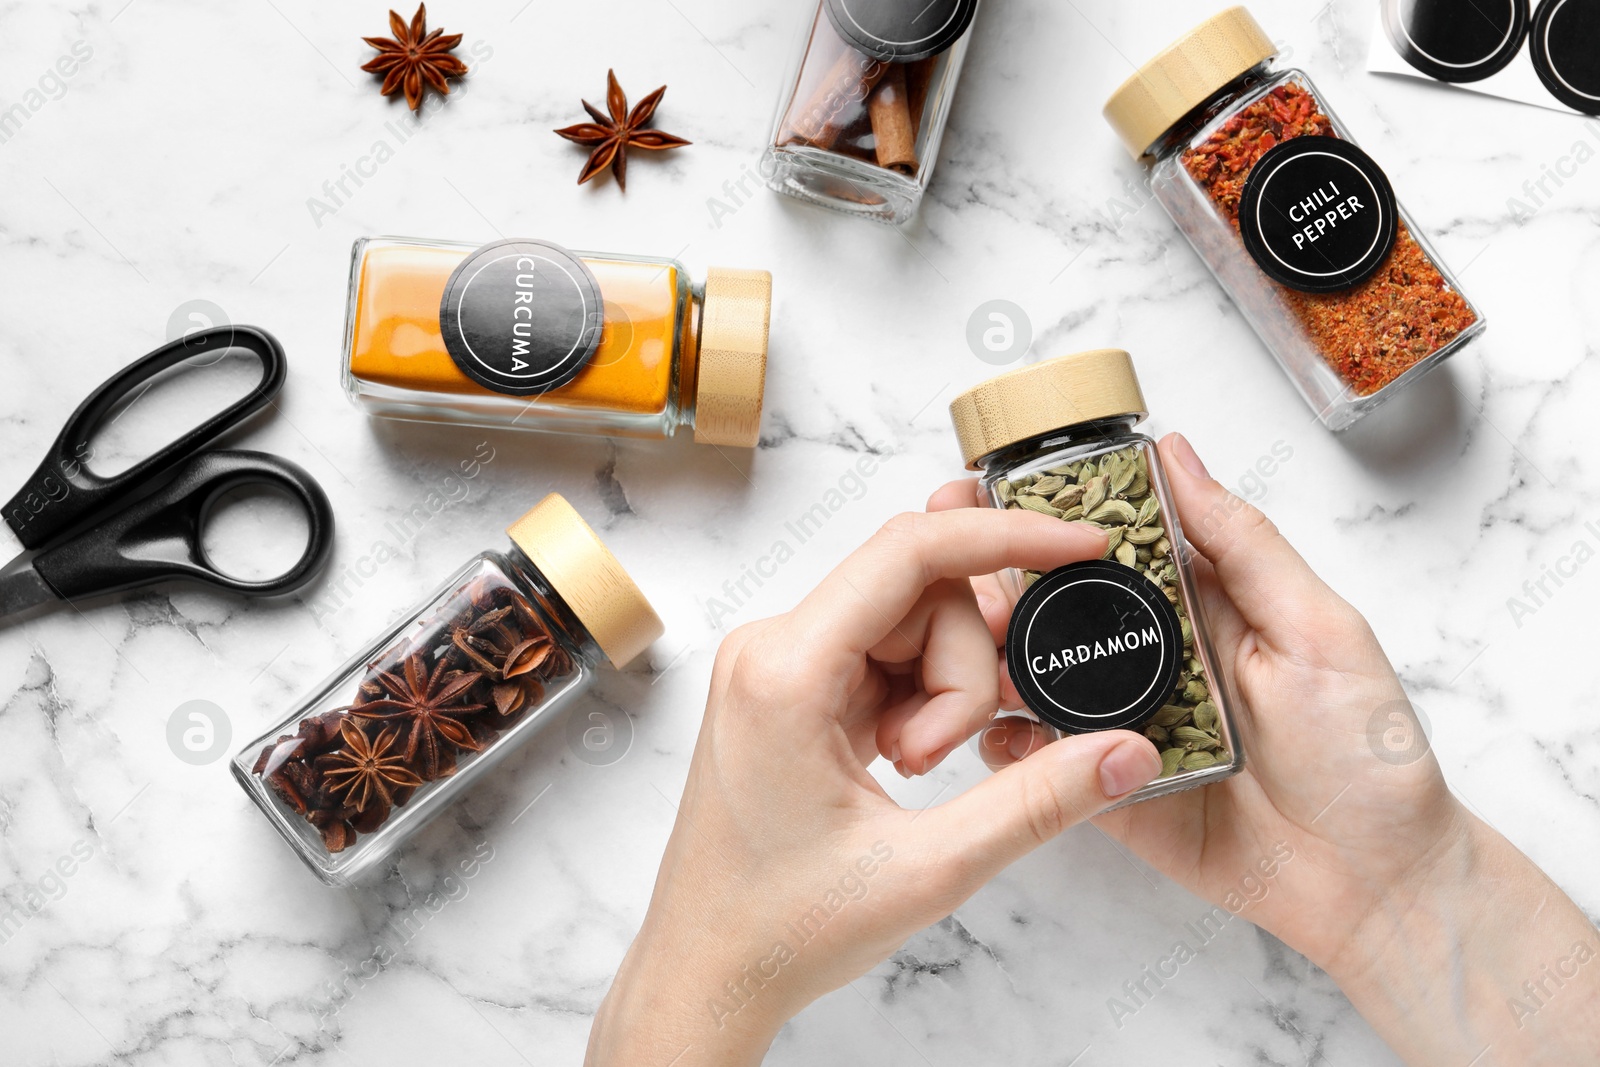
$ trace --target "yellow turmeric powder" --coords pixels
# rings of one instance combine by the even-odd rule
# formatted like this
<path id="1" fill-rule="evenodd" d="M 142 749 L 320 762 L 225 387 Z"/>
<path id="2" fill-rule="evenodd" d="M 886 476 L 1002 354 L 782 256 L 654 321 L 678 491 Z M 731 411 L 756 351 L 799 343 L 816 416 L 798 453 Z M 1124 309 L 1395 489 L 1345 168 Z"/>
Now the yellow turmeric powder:
<path id="1" fill-rule="evenodd" d="M 577 375 L 557 386 L 528 396 L 499 391 L 465 373 L 446 344 L 440 307 L 452 275 L 477 246 L 383 238 L 358 241 L 353 258 L 344 381 L 353 399 L 374 414 L 423 421 L 445 421 L 529 429 L 663 436 L 684 422 L 697 426 L 697 439 L 753 445 L 758 433 L 771 280 L 764 271 L 711 271 L 704 289 L 691 289 L 678 263 L 574 252 L 596 282 L 604 309 L 598 344 Z M 700 381 L 702 347 L 711 357 L 710 382 Z"/>

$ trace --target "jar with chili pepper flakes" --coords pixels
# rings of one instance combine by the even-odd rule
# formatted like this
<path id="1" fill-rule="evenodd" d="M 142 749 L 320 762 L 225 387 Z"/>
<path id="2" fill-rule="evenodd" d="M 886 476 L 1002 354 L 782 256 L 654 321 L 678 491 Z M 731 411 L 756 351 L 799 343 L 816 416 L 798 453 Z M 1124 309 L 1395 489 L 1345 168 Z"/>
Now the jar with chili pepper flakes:
<path id="1" fill-rule="evenodd" d="M 477 555 L 448 579 L 442 587 L 344 665 L 265 734 L 248 744 L 232 762 L 232 773 L 298 856 L 327 885 L 345 885 L 386 858 L 511 751 L 560 716 L 590 681 L 602 658 L 622 668 L 663 632 L 659 617 L 616 559 L 565 499 L 553 493 L 509 527 L 510 547 Z"/>
<path id="2" fill-rule="evenodd" d="M 1103 114 L 1133 155 L 1148 164 L 1151 189 L 1322 421 L 1332 430 L 1347 428 L 1475 338 L 1486 324 L 1396 198 L 1383 170 L 1353 140 L 1304 72 L 1273 67 L 1277 49 L 1244 7 L 1234 7 L 1205 21 L 1131 76 L 1108 100 Z"/>

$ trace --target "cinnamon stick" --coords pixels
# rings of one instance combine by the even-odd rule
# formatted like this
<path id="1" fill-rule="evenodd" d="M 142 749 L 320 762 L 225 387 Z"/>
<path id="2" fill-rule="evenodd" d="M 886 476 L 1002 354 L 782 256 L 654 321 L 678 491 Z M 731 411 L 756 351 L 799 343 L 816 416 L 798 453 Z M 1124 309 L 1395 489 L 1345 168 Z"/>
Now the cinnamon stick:
<path id="1" fill-rule="evenodd" d="M 810 98 L 798 110 L 790 109 L 785 121 L 787 131 L 786 144 L 809 144 L 820 149 L 831 149 L 854 117 L 853 109 L 866 99 L 890 65 L 845 46 Z"/>
<path id="2" fill-rule="evenodd" d="M 896 63 L 889 66 L 868 98 L 867 106 L 875 141 L 878 166 L 909 176 L 915 174 L 917 166 L 915 125 L 909 102 L 905 65 Z"/>

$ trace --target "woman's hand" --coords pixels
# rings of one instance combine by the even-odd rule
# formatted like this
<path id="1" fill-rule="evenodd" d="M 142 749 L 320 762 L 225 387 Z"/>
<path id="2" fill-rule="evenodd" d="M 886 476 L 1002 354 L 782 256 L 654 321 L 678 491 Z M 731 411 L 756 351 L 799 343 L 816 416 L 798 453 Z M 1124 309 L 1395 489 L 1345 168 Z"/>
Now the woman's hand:
<path id="1" fill-rule="evenodd" d="M 1600 959 L 1574 972 L 1564 1000 L 1541 996 L 1549 1010 L 1518 1012 L 1508 999 L 1528 997 L 1521 985 L 1586 942 L 1600 956 L 1600 938 L 1575 905 L 1509 844 L 1465 810 L 1450 792 L 1396 676 L 1364 618 L 1323 583 L 1263 515 L 1212 479 L 1186 440 L 1173 434 L 1160 444 L 1184 534 L 1193 546 L 1205 621 L 1240 702 L 1245 770 L 1225 782 L 1121 809 L 1096 820 L 1147 862 L 1202 897 L 1246 916 L 1330 972 L 1365 1015 L 1411 1063 L 1465 1064 L 1600 1063 Z M 1042 728 L 1028 719 L 997 719 L 981 746 L 991 766 L 1005 766 L 1046 741 Z M 996 645 L 1002 644 L 1010 606 L 992 577 L 974 582 Z M 974 482 L 946 485 L 929 504 L 934 510 L 975 506 Z M 949 744 L 949 734 L 926 739 L 933 747 Z"/>
<path id="2" fill-rule="evenodd" d="M 925 771 L 992 714 L 999 701 L 1000 662 L 968 577 L 1011 567 L 1046 569 L 1103 555 L 1104 534 L 1030 513 L 969 510 L 894 518 L 787 615 L 741 627 L 725 640 L 716 660 L 704 722 L 646 920 L 597 1018 L 589 1046 L 589 1065 L 684 1067 L 758 1062 L 782 1023 L 806 1004 L 886 959 L 908 936 L 945 916 L 1009 863 L 1158 775 L 1161 764 L 1153 746 L 1140 735 L 1119 731 L 1063 739 L 941 806 L 918 812 L 899 808 L 865 770 L 882 749 L 905 769 Z"/>

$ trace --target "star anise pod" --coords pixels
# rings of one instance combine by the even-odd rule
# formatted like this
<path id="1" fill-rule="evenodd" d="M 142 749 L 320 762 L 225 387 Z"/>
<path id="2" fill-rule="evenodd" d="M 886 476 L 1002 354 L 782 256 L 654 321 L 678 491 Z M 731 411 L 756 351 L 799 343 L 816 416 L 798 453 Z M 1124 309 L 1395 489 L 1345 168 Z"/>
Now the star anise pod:
<path id="1" fill-rule="evenodd" d="M 461 719 L 486 708 L 483 703 L 459 703 L 483 677 L 479 672 L 451 672 L 448 657 L 442 657 L 430 673 L 423 652 L 418 652 L 404 659 L 401 670 L 377 672 L 373 679 L 389 695 L 350 707 L 350 714 L 361 719 L 400 724 L 408 736 L 402 758 L 416 766 L 426 780 L 437 779 L 454 769 L 454 747 L 479 751 L 482 747 Z"/>
<path id="2" fill-rule="evenodd" d="M 406 766 L 403 759 L 395 750 L 399 727 L 391 726 L 372 739 L 348 717 L 341 726 L 342 748 L 328 756 L 329 765 L 322 774 L 330 792 L 343 795 L 346 804 L 356 812 L 380 811 L 379 822 L 393 803 L 395 790 L 423 785 L 421 779 Z"/>
<path id="3" fill-rule="evenodd" d="M 593 149 L 577 183 L 584 184 L 609 167 L 613 170 L 619 189 L 625 191 L 627 151 L 630 147 L 651 150 L 664 150 L 687 146 L 692 142 L 659 130 L 646 128 L 666 90 L 664 85 L 648 95 L 629 112 L 627 99 L 613 72 L 608 70 L 607 100 L 609 116 L 585 100 L 581 104 L 595 121 L 591 123 L 579 123 L 553 132 L 566 139 Z"/>
<path id="4" fill-rule="evenodd" d="M 450 52 L 462 41 L 462 34 L 443 35 L 443 30 L 426 31 L 426 4 L 420 4 L 409 26 L 393 9 L 389 14 L 393 38 L 365 37 L 364 42 L 379 51 L 379 55 L 362 66 L 363 71 L 385 75 L 380 93 L 386 96 L 403 89 L 408 106 L 414 111 L 420 110 L 425 86 L 431 86 L 445 96 L 451 91 L 446 79 L 466 75 L 468 67 Z"/>

